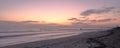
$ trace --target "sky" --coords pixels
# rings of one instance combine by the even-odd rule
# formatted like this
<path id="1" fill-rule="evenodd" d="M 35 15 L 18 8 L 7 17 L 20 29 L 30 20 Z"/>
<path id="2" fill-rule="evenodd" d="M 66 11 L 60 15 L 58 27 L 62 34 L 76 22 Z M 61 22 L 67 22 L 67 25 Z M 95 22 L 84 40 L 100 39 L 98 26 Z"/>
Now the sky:
<path id="1" fill-rule="evenodd" d="M 119 17 L 120 13 L 120 0 L 0 0 L 0 22 L 7 22 L 5 21 L 12 22 L 28 23 L 33 24 L 44 24 L 61 25 L 82 25 L 80 24 L 87 25 L 120 25 L 120 18 L 119 20 L 120 16 Z"/>

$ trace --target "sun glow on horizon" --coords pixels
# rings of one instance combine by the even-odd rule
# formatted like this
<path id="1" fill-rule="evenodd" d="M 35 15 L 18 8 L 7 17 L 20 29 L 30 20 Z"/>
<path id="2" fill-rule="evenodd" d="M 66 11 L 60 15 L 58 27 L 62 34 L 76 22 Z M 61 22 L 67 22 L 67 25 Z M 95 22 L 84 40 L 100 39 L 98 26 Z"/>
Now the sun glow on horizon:
<path id="1" fill-rule="evenodd" d="M 94 1 L 79 0 L 73 1 L 74 0 L 69 1 L 65 0 L 67 1 L 62 0 L 56 1 L 43 0 L 35 1 L 37 0 L 33 1 L 34 0 L 26 1 L 22 1 L 24 0 L 16 1 L 18 0 L 14 1 L 15 0 L 11 1 L 12 0 L 8 1 L 7 0 L 5 1 L 1 1 L 0 6 L 1 4 L 0 15 L 0 20 L 11 21 L 18 21 L 16 22 L 28 21 L 29 23 L 38 24 L 50 24 L 65 25 L 70 25 L 85 24 L 83 23 L 89 24 L 93 23 L 93 24 L 97 23 L 95 24 L 108 24 L 110 23 L 105 23 L 107 22 L 114 23 L 112 22 L 117 20 L 113 19 L 114 18 L 118 19 L 120 20 L 118 16 L 117 18 L 116 18 L 114 14 L 113 16 L 114 13 L 110 13 L 111 11 L 116 9 L 116 7 L 114 7 L 119 5 L 117 4 L 114 5 L 116 6 L 111 6 L 111 5 L 111 3 L 103 2 L 102 1 L 100 2 L 94 3 Z M 119 21 L 118 21 L 113 24 L 117 23 L 115 24 L 120 24 Z M 113 3 L 118 3 L 115 1 L 113 1 Z M 104 5 L 108 6 L 107 9 Z M 108 4 L 109 4 L 110 4 L 109 6 Z M 118 15 L 119 16 L 119 12 Z M 72 20 L 69 20 L 70 19 Z"/>

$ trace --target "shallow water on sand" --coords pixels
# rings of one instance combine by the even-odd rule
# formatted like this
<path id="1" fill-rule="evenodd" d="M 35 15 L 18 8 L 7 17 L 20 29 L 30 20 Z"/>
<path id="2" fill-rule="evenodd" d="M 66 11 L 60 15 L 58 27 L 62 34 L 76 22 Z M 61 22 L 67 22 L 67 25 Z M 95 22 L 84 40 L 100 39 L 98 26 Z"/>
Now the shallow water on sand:
<path id="1" fill-rule="evenodd" d="M 87 31 L 82 31 L 78 30 L 80 31 L 48 31 L 44 32 L 46 31 L 36 32 L 1 32 L 0 35 L 0 47 L 11 45 L 19 44 L 24 43 L 37 41 L 44 40 L 52 39 L 66 37 L 75 35 L 79 35 L 80 33 L 87 32 L 91 32 L 89 30 Z M 94 31 L 96 31 L 95 29 Z"/>

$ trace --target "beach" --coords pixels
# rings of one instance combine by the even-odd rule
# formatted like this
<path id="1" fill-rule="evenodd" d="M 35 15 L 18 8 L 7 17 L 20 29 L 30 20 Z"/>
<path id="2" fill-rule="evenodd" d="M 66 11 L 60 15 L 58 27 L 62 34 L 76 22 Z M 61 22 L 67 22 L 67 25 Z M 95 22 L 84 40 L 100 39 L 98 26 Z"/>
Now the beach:
<path id="1" fill-rule="evenodd" d="M 118 29 L 111 29 L 109 30 L 103 31 L 93 32 L 89 32 L 81 33 L 80 35 L 76 35 L 62 38 L 51 39 L 49 40 L 38 41 L 26 43 L 18 44 L 9 46 L 1 47 L 2 48 L 101 48 L 99 47 L 104 48 L 109 48 L 107 47 L 112 48 L 111 46 L 113 46 L 108 44 L 113 44 L 109 42 L 113 41 L 111 42 L 113 42 L 114 38 L 113 40 L 110 40 L 111 38 L 114 34 L 112 34 L 114 33 L 110 34 L 111 30 L 112 32 L 117 31 L 119 32 L 120 30 Z M 118 37 L 116 40 L 119 42 L 117 39 L 119 39 Z M 89 42 L 87 41 L 90 40 Z M 101 46 L 104 45 L 106 46 Z M 117 48 L 119 48 L 118 46 Z M 95 45 L 92 45 L 93 44 Z"/>
<path id="2" fill-rule="evenodd" d="M 120 48 L 120 0 L 0 0 L 0 48 Z"/>
<path id="3" fill-rule="evenodd" d="M 91 32 L 81 33 L 80 35 L 76 35 L 62 38 L 51 39 L 47 40 L 38 41 L 26 43 L 19 44 L 13 45 L 2 47 L 0 48 L 88 48 L 89 44 L 86 43 L 87 39 L 90 38 L 103 35 L 107 34 L 107 32 L 105 32 L 99 31 L 101 32 Z M 34 40 L 34 39 L 33 38 L 33 40 Z"/>

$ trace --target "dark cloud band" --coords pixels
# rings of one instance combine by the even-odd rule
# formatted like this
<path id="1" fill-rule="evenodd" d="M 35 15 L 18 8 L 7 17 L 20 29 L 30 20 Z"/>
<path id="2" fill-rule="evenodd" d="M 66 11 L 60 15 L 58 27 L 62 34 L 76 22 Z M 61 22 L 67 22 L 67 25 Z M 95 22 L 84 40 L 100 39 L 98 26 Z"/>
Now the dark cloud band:
<path id="1" fill-rule="evenodd" d="M 108 8 L 100 9 L 90 9 L 85 11 L 80 14 L 80 15 L 84 16 L 88 16 L 92 14 L 99 14 L 106 13 L 112 11 L 112 9 L 116 8 L 114 7 L 106 7 Z"/>

